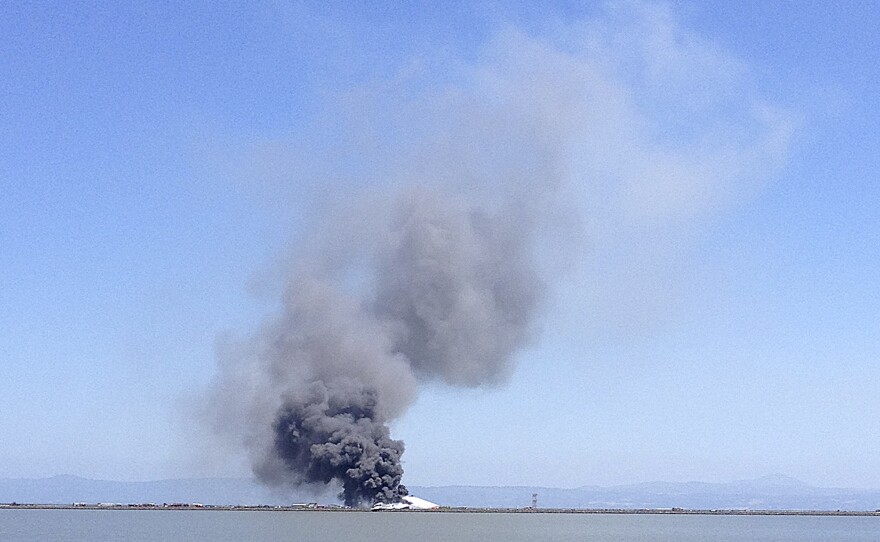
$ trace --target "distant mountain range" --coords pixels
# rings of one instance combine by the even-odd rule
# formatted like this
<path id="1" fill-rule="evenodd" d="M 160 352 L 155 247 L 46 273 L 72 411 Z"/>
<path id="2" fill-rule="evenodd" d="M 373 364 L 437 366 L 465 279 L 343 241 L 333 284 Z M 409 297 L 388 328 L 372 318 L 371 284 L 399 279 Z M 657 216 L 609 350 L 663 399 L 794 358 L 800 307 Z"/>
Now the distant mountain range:
<path id="1" fill-rule="evenodd" d="M 608 487 L 588 486 L 571 489 L 528 487 L 488 487 L 460 486 L 411 488 L 415 494 L 434 502 L 460 506 L 521 507 L 530 505 L 532 493 L 537 493 L 538 507 L 603 509 L 612 508 L 632 509 L 653 508 L 785 510 L 850 510 L 854 511 L 875 510 L 880 508 L 880 490 L 817 488 L 783 475 L 770 475 L 762 478 L 725 483 L 687 482 L 683 483 L 655 482 Z"/>
<path id="2" fill-rule="evenodd" d="M 688 482 L 684 483 L 656 482 L 608 487 L 591 486 L 569 489 L 524 486 L 518 487 L 456 486 L 429 487 L 410 486 L 411 493 L 445 506 L 517 508 L 530 506 L 533 492 L 538 494 L 538 508 L 622 508 L 626 509 L 651 508 L 796 510 L 844 510 L 859 511 L 880 509 L 880 490 L 818 488 L 785 476 L 774 475 L 761 478 L 727 483 Z M 294 494 L 274 492 L 249 479 L 229 478 L 179 479 L 144 482 L 125 482 L 94 480 L 68 475 L 41 479 L 0 479 L 0 503 L 30 503 L 61 504 L 78 502 L 95 503 L 197 503 L 211 504 L 274 505 L 314 501 L 328 503 L 336 501 L 331 491 L 317 496 L 309 493 Z"/>

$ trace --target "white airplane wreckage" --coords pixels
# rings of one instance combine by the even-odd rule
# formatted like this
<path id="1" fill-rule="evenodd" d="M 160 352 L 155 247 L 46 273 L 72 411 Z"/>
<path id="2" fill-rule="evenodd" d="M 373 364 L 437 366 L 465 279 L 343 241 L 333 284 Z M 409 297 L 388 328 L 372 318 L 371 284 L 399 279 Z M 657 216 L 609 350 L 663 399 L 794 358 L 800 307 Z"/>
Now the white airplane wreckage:
<path id="1" fill-rule="evenodd" d="M 429 510 L 439 508 L 438 504 L 413 496 L 403 496 L 400 502 L 387 504 L 385 503 L 378 503 L 373 506 L 371 510 L 376 511 L 410 510 Z"/>

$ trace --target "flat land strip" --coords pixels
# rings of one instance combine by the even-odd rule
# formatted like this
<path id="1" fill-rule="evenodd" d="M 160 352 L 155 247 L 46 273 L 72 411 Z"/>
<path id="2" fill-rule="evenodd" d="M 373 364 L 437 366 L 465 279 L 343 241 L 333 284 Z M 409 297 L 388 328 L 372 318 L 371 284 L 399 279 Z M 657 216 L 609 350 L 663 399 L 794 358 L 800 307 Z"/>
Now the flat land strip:
<path id="1" fill-rule="evenodd" d="M 767 510 L 715 509 L 709 510 L 676 508 L 648 509 L 582 509 L 560 508 L 481 508 L 441 507 L 436 509 L 426 510 L 402 510 L 380 511 L 386 513 L 482 513 L 565 514 L 640 514 L 663 515 L 750 515 L 773 516 L 873 516 L 880 517 L 880 509 L 872 511 L 820 510 Z M 182 503 L 144 504 L 123 504 L 111 503 L 87 504 L 83 503 L 69 504 L 40 504 L 0 503 L 0 509 L 48 509 L 71 510 L 176 510 L 199 511 L 279 511 L 302 512 L 369 512 L 369 509 L 343 507 L 332 505 L 247 506 L 243 505 L 209 505 Z"/>

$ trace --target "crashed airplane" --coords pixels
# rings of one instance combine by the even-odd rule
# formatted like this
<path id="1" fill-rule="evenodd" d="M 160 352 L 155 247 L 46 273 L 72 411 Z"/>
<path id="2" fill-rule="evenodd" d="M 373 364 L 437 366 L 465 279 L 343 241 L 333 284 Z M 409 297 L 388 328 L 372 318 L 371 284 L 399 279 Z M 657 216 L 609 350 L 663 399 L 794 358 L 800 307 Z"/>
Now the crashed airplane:
<path id="1" fill-rule="evenodd" d="M 373 506 L 371 510 L 376 511 L 409 510 L 427 510 L 439 508 L 438 504 L 413 496 L 403 496 L 400 502 L 387 504 L 385 503 L 378 503 Z"/>

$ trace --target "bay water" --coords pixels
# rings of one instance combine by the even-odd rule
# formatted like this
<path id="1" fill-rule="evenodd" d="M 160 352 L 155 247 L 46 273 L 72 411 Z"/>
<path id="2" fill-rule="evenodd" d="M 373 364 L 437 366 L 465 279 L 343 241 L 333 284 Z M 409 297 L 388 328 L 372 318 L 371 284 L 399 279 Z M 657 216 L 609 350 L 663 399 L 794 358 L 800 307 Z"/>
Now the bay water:
<path id="1" fill-rule="evenodd" d="M 395 513 L 284 511 L 48 510 L 44 509 L 0 509 L 0 542 L 100 542 L 119 541 L 142 542 L 256 542 L 297 541 L 446 542 L 581 541 L 614 542 L 875 542 L 880 541 L 880 517 L 798 516 L 623 515 L 613 514 Z"/>

